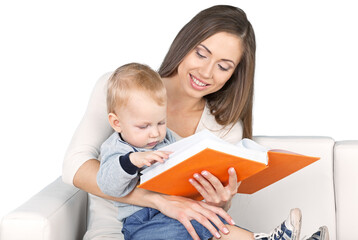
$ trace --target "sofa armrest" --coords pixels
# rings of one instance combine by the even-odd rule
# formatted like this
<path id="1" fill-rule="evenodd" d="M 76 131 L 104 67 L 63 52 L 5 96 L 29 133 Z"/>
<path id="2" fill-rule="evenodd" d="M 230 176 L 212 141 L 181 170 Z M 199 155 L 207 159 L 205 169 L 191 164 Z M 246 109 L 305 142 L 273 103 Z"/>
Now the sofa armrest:
<path id="1" fill-rule="evenodd" d="M 17 240 L 21 239 L 32 240 L 55 240 L 64 239 L 69 240 L 82 239 L 86 230 L 87 216 L 86 212 L 87 206 L 87 193 L 67 184 L 63 183 L 61 177 L 57 179 L 31 198 L 21 206 L 10 213 L 3 218 L 0 227 L 0 240 Z"/>
<path id="2" fill-rule="evenodd" d="M 356 217 L 358 213 L 358 141 L 341 141 L 336 143 L 334 151 L 334 168 L 336 204 L 337 218 L 337 239 L 345 239 L 343 240 L 357 239 L 356 232 L 355 232 L 358 227 Z"/>

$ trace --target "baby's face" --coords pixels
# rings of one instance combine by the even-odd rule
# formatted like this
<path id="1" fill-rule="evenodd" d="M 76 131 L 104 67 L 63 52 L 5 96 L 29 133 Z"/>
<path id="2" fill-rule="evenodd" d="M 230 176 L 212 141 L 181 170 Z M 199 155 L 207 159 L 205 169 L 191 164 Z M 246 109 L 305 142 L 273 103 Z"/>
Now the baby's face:
<path id="1" fill-rule="evenodd" d="M 166 104 L 161 106 L 150 97 L 144 93 L 134 92 L 130 97 L 126 106 L 122 107 L 122 109 L 118 109 L 118 113 L 119 123 L 121 127 L 121 135 L 123 140 L 136 147 L 151 149 L 164 139 L 166 135 Z"/>

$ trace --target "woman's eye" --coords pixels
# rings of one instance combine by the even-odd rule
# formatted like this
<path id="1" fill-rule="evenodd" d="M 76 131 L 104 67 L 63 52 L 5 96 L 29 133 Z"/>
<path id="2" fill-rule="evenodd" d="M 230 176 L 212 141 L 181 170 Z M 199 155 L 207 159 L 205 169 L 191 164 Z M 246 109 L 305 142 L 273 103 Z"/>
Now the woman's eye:
<path id="1" fill-rule="evenodd" d="M 227 71 L 231 68 L 228 68 L 230 67 L 226 68 L 219 64 L 218 67 L 219 65 L 220 70 L 225 71 Z"/>
<path id="2" fill-rule="evenodd" d="M 201 54 L 199 50 L 196 50 L 196 55 L 200 58 L 206 58 L 206 56 L 205 56 L 202 54 Z"/>

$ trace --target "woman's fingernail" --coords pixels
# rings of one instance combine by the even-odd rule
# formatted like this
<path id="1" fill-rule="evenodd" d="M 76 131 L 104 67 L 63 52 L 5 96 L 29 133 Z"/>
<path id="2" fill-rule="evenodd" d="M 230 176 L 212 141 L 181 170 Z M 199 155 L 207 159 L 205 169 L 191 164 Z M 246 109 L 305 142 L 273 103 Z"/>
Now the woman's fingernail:
<path id="1" fill-rule="evenodd" d="M 221 236 L 217 231 L 215 234 L 216 238 L 221 238 Z"/>
<path id="2" fill-rule="evenodd" d="M 223 228 L 223 233 L 227 234 L 228 232 L 229 234 L 229 230 L 227 228 Z"/>
<path id="3" fill-rule="evenodd" d="M 205 176 L 209 175 L 208 174 L 208 172 L 206 171 L 202 171 L 201 174 Z"/>
<path id="4" fill-rule="evenodd" d="M 194 181 L 191 177 L 189 180 L 190 183 L 193 183 Z"/>
<path id="5" fill-rule="evenodd" d="M 231 219 L 231 222 L 234 226 L 236 224 L 233 219 Z"/>
<path id="6" fill-rule="evenodd" d="M 196 173 L 192 176 L 194 176 L 194 178 L 198 179 L 199 178 L 199 174 Z"/>

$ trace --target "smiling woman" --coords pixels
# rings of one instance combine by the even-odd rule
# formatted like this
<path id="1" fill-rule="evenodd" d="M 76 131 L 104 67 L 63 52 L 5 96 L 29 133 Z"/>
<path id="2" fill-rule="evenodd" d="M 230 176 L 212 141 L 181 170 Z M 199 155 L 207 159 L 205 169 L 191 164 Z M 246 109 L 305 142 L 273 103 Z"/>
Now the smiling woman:
<path id="1" fill-rule="evenodd" d="M 144 1 L 88 1 L 84 0 L 70 1 L 17 0 L 0 2 L 0 22 L 2 34 L 0 48 L 0 107 L 2 115 L 0 127 L 2 152 L 2 166 L 0 170 L 0 187 L 2 191 L 2 203 L 0 207 L 0 217 L 21 204 L 61 174 L 62 159 L 72 135 L 83 116 L 92 89 L 99 76 L 125 63 L 134 61 L 149 64 L 153 69 L 158 69 L 176 33 L 197 12 L 212 5 L 214 1 Z M 354 1 L 341 0 L 325 1 L 304 0 L 297 2 L 281 0 L 256 2 L 249 0 L 227 0 L 219 2 L 236 5 L 246 11 L 255 29 L 258 45 L 255 79 L 254 123 L 253 128 L 254 135 L 289 135 L 330 136 L 337 140 L 358 139 L 358 114 L 354 111 L 358 98 L 355 85 L 358 78 L 356 69 L 358 52 L 358 32 L 354 31 L 358 18 Z M 173 104 L 173 116 L 180 115 L 188 122 L 172 117 L 184 126 L 188 123 L 201 125 L 190 120 L 190 116 L 210 115 L 210 109 L 198 110 L 186 115 L 175 111 Z M 182 59 L 186 54 L 179 55 L 182 41 L 177 41 L 179 47 L 173 50 L 170 64 L 176 64 L 175 58 Z M 95 124 L 86 132 L 101 131 L 99 125 Z M 75 172 L 75 167 L 72 172 L 67 172 L 67 180 L 71 185 L 73 178 L 68 176 Z M 190 43 L 191 39 L 187 39 L 190 50 L 200 45 Z M 168 72 L 167 64 L 162 70 L 165 76 Z M 103 122 L 107 115 L 103 109 Z M 197 32 L 193 31 L 193 39 Z M 204 38 L 196 42 L 204 42 Z M 175 71 L 176 67 L 168 67 Z"/>
<path id="2" fill-rule="evenodd" d="M 190 90 L 195 95 L 191 97 L 201 98 L 207 95 L 215 92 L 222 88 L 232 75 L 241 58 L 243 50 L 240 38 L 233 34 L 224 32 L 220 32 L 206 39 L 191 51 L 185 57 L 178 67 L 178 73 L 184 74 L 186 76 L 178 75 L 170 81 L 178 81 L 176 85 L 184 84 L 184 86 L 178 89 L 187 89 L 189 95 Z M 186 83 L 181 83 L 181 79 L 189 79 Z M 193 90 L 188 89 L 188 85 L 188 81 Z"/>
<path id="3" fill-rule="evenodd" d="M 238 70 L 239 63 L 245 50 L 242 39 L 236 34 L 225 32 L 218 32 L 199 43 L 191 50 L 187 54 L 182 60 L 177 68 L 177 73 L 167 77 L 162 76 L 169 93 L 168 96 L 169 99 L 180 99 L 185 100 L 186 108 L 191 105 L 191 110 L 197 109 L 200 115 L 206 104 L 212 105 L 216 105 L 218 100 L 222 101 L 227 98 L 231 105 L 238 105 L 238 103 L 232 101 L 239 91 L 249 91 L 245 88 L 243 89 L 238 87 L 233 89 L 234 94 L 230 95 L 222 94 L 220 90 L 225 86 L 226 90 L 228 85 L 236 85 L 236 82 L 245 81 L 245 78 L 232 78 L 234 72 Z M 197 123 L 192 117 L 185 122 L 191 123 L 191 131 L 184 131 L 181 124 L 168 126 L 183 137 L 189 136 L 193 134 Z M 225 106 L 220 109 L 210 109 L 212 113 L 217 112 L 220 117 L 224 117 Z M 177 104 L 169 104 L 168 111 L 171 112 L 178 111 Z M 215 94 L 220 96 L 218 99 L 206 100 L 210 98 L 210 94 Z M 236 123 L 240 118 L 234 118 L 231 123 L 229 120 L 225 125 Z M 231 108 L 226 108 L 229 114 L 238 113 L 235 111 L 231 111 Z M 248 103 L 247 108 L 253 108 Z M 247 81 L 253 83 L 253 80 L 248 79 Z M 244 102 L 248 101 L 245 99 L 240 99 Z M 247 85 L 248 89 L 253 86 Z"/>
<path id="4" fill-rule="evenodd" d="M 131 154 L 142 156 L 149 153 L 128 153 L 126 158 L 115 157 L 109 171 L 100 171 L 107 157 L 102 155 L 101 168 L 98 172 L 98 153 L 93 154 L 90 149 L 98 149 L 100 139 L 107 138 L 111 141 L 113 135 L 117 139 L 122 137 L 115 133 L 108 138 L 108 123 L 99 118 L 103 115 L 103 103 L 98 105 L 104 97 L 103 88 L 107 84 L 108 76 L 104 76 L 95 87 L 88 110 L 75 135 L 64 160 L 63 177 L 65 181 L 99 197 L 90 196 L 95 208 L 90 207 L 90 223 L 86 238 L 90 239 L 102 234 L 110 236 L 124 234 L 125 239 L 140 239 L 144 238 L 159 239 L 211 239 L 212 237 L 226 239 L 264 239 L 275 236 L 279 232 L 284 232 L 291 240 L 299 239 L 301 217 L 299 209 L 292 210 L 288 219 L 269 234 L 254 235 L 253 233 L 236 226 L 227 212 L 239 185 L 234 168 L 228 170 L 228 184 L 224 185 L 216 177 L 207 171 L 195 173 L 190 182 L 204 198 L 205 202 L 193 200 L 185 197 L 164 195 L 134 187 L 137 180 L 131 170 L 122 175 L 134 180 L 129 189 L 118 180 L 114 181 L 115 189 L 127 189 L 126 195 L 118 195 L 119 191 L 105 191 L 111 184 L 99 184 L 98 179 L 104 179 L 108 172 L 110 180 L 121 175 L 110 173 L 119 168 L 118 163 L 125 170 L 128 162 L 132 162 Z M 256 48 L 254 31 L 244 12 L 237 7 L 226 5 L 218 5 L 203 10 L 185 25 L 173 42 L 159 70 L 168 96 L 167 113 L 167 125 L 177 139 L 191 135 L 205 129 L 232 143 L 238 142 L 243 137 L 252 138 L 252 125 L 253 85 L 255 65 L 255 52 Z M 122 232 L 120 223 L 113 218 L 109 218 L 102 210 L 110 207 L 105 199 L 115 201 L 120 213 L 118 217 L 123 223 Z M 160 121 L 162 114 L 156 112 L 155 128 Z M 132 126 L 126 125 L 127 129 L 118 129 L 123 133 Z M 130 214 L 124 206 L 132 206 Z M 120 116 L 112 127 L 120 123 Z M 137 108 L 148 114 L 147 109 Z M 156 131 L 160 137 L 162 131 Z M 94 133 L 93 128 L 100 129 Z M 164 108 L 158 108 L 161 113 Z"/>

